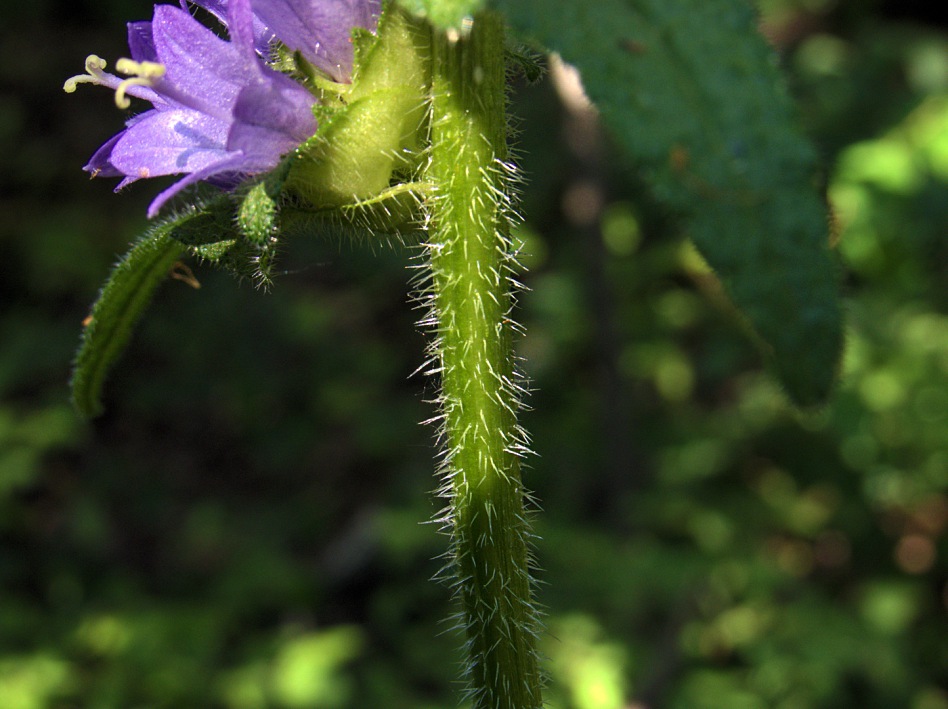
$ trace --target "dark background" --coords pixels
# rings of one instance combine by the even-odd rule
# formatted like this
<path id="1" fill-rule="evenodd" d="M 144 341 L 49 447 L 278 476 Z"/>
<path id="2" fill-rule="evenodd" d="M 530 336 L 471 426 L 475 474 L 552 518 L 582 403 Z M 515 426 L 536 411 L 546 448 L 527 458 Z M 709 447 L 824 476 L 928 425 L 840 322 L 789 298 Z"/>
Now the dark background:
<path id="1" fill-rule="evenodd" d="M 838 395 L 826 411 L 805 418 L 788 409 L 728 314 L 707 299 L 675 220 L 652 203 L 632 170 L 611 164 L 608 144 L 596 161 L 573 154 L 577 131 L 597 130 L 567 117 L 551 82 L 514 88 L 523 191 L 526 285 L 518 313 L 528 335 L 518 344 L 535 391 L 522 418 L 538 452 L 525 476 L 543 506 L 535 525 L 549 632 L 542 638 L 553 709 L 948 708 L 948 314 L 948 44 L 943 3 L 766 0 L 764 30 L 778 46 L 806 126 L 824 157 L 845 269 L 848 347 Z M 92 52 L 113 61 L 125 53 L 124 21 L 150 17 L 148 1 L 37 1 L 3 5 L 0 83 L 0 708 L 11 709 L 94 707 L 376 707 L 416 709 L 456 706 L 459 639 L 445 630 L 452 610 L 445 587 L 431 581 L 447 542 L 428 521 L 436 514 L 433 431 L 417 423 L 431 416 L 435 383 L 417 374 L 425 343 L 409 298 L 412 250 L 315 239 L 290 243 L 276 286 L 269 295 L 193 264 L 201 289 L 169 279 L 106 388 L 107 414 L 90 424 L 79 420 L 68 404 L 68 373 L 84 316 L 111 264 L 145 226 L 144 208 L 161 186 L 143 182 L 116 196 L 108 179 L 90 182 L 79 167 L 124 121 L 107 90 L 86 86 L 69 96 L 59 89 Z M 588 218 L 574 208 L 579 187 L 603 204 Z"/>

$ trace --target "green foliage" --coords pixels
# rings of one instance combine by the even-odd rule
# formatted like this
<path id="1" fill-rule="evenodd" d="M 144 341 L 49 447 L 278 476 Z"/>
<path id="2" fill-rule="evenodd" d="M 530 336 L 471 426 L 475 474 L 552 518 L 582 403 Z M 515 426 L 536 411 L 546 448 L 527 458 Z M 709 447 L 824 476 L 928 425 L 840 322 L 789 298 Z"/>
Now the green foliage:
<path id="1" fill-rule="evenodd" d="M 746 0 L 714 0 L 696 5 L 684 0 L 605 0 L 593 3 L 562 3 L 543 0 L 500 0 L 495 4 L 506 12 L 515 28 L 554 50 L 579 68 L 589 95 L 629 155 L 644 172 L 656 196 L 686 218 L 686 230 L 722 281 L 726 291 L 763 341 L 763 351 L 795 402 L 807 405 L 825 400 L 836 377 L 842 339 L 836 268 L 829 252 L 827 205 L 813 192 L 818 180 L 814 152 L 800 134 L 770 51 L 756 30 L 756 17 Z"/>
<path id="2" fill-rule="evenodd" d="M 36 410 L 21 412 L 5 407 L 0 408 L 0 517 L 8 517 L 16 512 L 16 500 L 18 495 L 34 486 L 43 474 L 45 452 L 52 449 L 64 449 L 75 445 L 81 438 L 81 427 L 74 414 L 65 403 Z"/>
<path id="3" fill-rule="evenodd" d="M 564 218 L 564 199 L 582 171 L 563 140 L 564 113 L 549 83 L 512 91 L 528 223 L 514 233 L 529 272 L 516 314 L 528 334 L 519 343 L 533 388 L 524 420 L 539 454 L 524 470 L 542 505 L 537 540 L 549 632 L 540 637 L 551 709 L 618 709 L 632 705 L 843 709 L 946 709 L 945 567 L 948 521 L 946 212 L 944 158 L 945 32 L 879 15 L 877 4 L 768 0 L 786 19 L 766 18 L 771 36 L 793 37 L 780 50 L 826 164 L 846 271 L 847 351 L 836 399 L 815 419 L 790 414 L 748 347 L 690 280 L 694 258 L 676 242 L 665 211 L 629 176 L 604 164 L 595 175 L 606 195 L 598 230 L 583 231 Z M 125 48 L 114 28 L 148 13 L 141 2 L 17 4 L 36 20 L 0 37 L 6 57 L 44 45 L 42 61 L 7 64 L 0 113 L 5 218 L 0 221 L 0 512 L 0 705 L 47 709 L 69 706 L 252 709 L 300 705 L 437 709 L 457 705 L 455 638 L 444 631 L 445 589 L 431 583 L 445 542 L 424 523 L 440 504 L 422 493 L 431 489 L 431 429 L 416 422 L 433 415 L 431 380 L 408 376 L 424 358 L 404 280 L 411 262 L 401 250 L 356 248 L 347 240 L 288 238 L 275 288 L 265 297 L 210 269 L 196 269 L 202 292 L 170 282 L 129 346 L 130 365 L 111 375 L 122 390 L 105 416 L 86 426 L 67 407 L 63 365 L 103 273 L 141 227 L 152 190 L 142 182 L 115 196 L 102 180 L 90 184 L 76 166 L 122 123 L 107 100 L 61 97 L 57 88 L 91 47 Z M 232 205 L 204 223 L 203 250 L 224 234 L 238 242 Z M 605 288 L 612 310 L 599 307 L 596 295 Z"/>

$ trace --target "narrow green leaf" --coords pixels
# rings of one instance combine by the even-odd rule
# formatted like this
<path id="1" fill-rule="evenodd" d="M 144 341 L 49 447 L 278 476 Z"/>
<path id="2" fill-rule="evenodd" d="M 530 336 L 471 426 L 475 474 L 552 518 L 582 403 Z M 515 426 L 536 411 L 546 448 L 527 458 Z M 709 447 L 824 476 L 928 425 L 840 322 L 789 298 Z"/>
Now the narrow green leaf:
<path id="1" fill-rule="evenodd" d="M 842 340 L 836 269 L 829 246 L 827 207 L 817 185 L 819 181 L 814 152 L 795 123 L 793 107 L 781 83 L 774 56 L 756 29 L 756 17 L 748 0 L 599 0 L 589 3 L 546 0 L 495 0 L 517 30 L 551 48 L 580 69 L 587 91 L 628 156 L 644 171 L 658 197 L 686 218 L 686 230 L 764 343 L 764 354 L 796 403 L 812 404 L 826 399 L 836 375 Z"/>
<path id="2" fill-rule="evenodd" d="M 115 267 L 100 293 L 83 332 L 81 344 L 75 360 L 71 383 L 73 404 L 85 417 L 94 417 L 102 412 L 101 391 L 107 374 L 125 348 L 135 327 L 156 290 L 187 247 L 169 235 L 180 222 L 170 221 L 152 228 L 140 239 Z M 190 214 L 180 219 L 191 219 L 194 215 Z"/>

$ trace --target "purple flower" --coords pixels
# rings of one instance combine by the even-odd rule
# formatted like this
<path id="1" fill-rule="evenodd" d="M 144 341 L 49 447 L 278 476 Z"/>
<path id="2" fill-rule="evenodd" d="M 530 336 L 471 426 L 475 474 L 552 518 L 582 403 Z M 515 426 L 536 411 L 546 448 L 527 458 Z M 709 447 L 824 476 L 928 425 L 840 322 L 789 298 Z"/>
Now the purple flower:
<path id="1" fill-rule="evenodd" d="M 105 61 L 91 55 L 86 62 L 87 75 L 67 80 L 64 90 L 73 91 L 77 83 L 90 82 L 114 88 L 119 107 L 129 107 L 128 95 L 152 102 L 153 108 L 127 121 L 126 128 L 99 148 L 84 169 L 96 176 L 124 176 L 117 190 L 138 179 L 173 174 L 186 175 L 155 198 L 147 214 L 152 218 L 169 199 L 187 186 L 206 179 L 221 185 L 233 184 L 244 176 L 272 170 L 283 156 L 315 133 L 316 123 L 312 110 L 316 98 L 300 84 L 266 66 L 255 51 L 254 17 L 249 0 L 230 0 L 226 7 L 226 22 L 231 42 L 225 41 L 194 19 L 184 8 L 157 4 L 152 21 L 128 24 L 129 45 L 132 58 L 118 61 L 117 71 L 131 76 L 125 79 L 104 72 Z"/>
<path id="2" fill-rule="evenodd" d="M 352 29 L 358 27 L 375 30 L 381 10 L 381 0 L 251 0 L 258 49 L 266 56 L 266 49 L 272 39 L 277 39 L 291 50 L 300 52 L 305 59 L 337 82 L 349 81 L 353 62 Z M 229 0 L 191 0 L 195 4 L 203 7 L 223 21 Z"/>
<path id="3" fill-rule="evenodd" d="M 251 0 L 254 12 L 282 43 L 292 50 L 300 52 L 304 58 L 337 81 L 347 81 L 351 73 L 353 60 L 353 47 L 351 41 L 351 30 L 356 26 L 371 30 L 375 28 L 381 9 L 381 0 Z"/>

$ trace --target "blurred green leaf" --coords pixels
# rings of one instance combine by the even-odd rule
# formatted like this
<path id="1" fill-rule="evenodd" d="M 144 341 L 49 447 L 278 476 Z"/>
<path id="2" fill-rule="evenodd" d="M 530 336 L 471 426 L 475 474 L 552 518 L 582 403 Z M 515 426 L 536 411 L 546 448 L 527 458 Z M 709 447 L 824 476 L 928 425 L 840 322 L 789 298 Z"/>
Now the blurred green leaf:
<path id="1" fill-rule="evenodd" d="M 359 654 L 362 641 L 359 629 L 351 627 L 338 627 L 333 629 L 294 638 L 281 648 L 275 662 L 273 685 L 281 706 L 296 708 L 317 707 L 345 707 L 351 691 L 340 667 Z"/>
<path id="2" fill-rule="evenodd" d="M 524 173 L 526 286 L 516 313 L 528 332 L 520 344 L 534 390 L 524 420 L 537 452 L 526 479 L 539 498 L 537 554 L 550 630 L 547 634 L 550 708 L 578 709 L 576 688 L 623 689 L 621 706 L 724 708 L 750 702 L 769 709 L 947 709 L 943 549 L 948 520 L 948 239 L 944 32 L 920 16 L 912 25 L 890 15 L 913 4 L 768 0 L 767 35 L 791 38 L 780 47 L 809 125 L 834 169 L 831 192 L 848 273 L 846 362 L 838 394 L 822 416 L 800 423 L 779 400 L 772 382 L 749 368 L 747 347 L 681 273 L 681 245 L 671 238 L 667 211 L 641 195 L 638 182 L 605 166 L 604 277 L 589 272 L 590 246 L 562 216 L 561 191 L 576 176 L 552 86 L 514 81 L 511 97 Z M 455 637 L 444 632 L 450 611 L 445 589 L 429 582 L 446 542 L 427 521 L 438 512 L 431 476 L 432 429 L 416 425 L 431 414 L 432 381 L 407 375 L 422 361 L 424 342 L 407 296 L 404 249 L 358 247 L 340 225 L 337 238 L 311 238 L 292 213 L 280 212 L 286 239 L 273 291 L 265 297 L 217 272 L 201 274 L 201 297 L 174 286 L 161 295 L 132 345 L 142 365 L 124 371 L 115 414 L 84 428 L 64 400 L 63 383 L 78 324 L 107 265 L 141 227 L 150 189 L 139 185 L 115 196 L 106 181 L 87 182 L 77 167 L 122 122 L 106 94 L 58 95 L 58 87 L 90 50 L 112 58 L 127 50 L 122 23 L 150 16 L 150 3 L 58 1 L 18 7 L 42 23 L 0 35 L 6 55 L 31 59 L 4 65 L 17 113 L 0 132 L 8 144 L 0 227 L 0 485 L 0 707 L 213 707 L 249 709 L 277 706 L 277 674 L 299 663 L 302 678 L 324 658 L 342 706 L 435 709 L 457 705 Z M 304 643 L 313 636 L 357 627 L 361 640 L 352 662 L 332 644 L 317 653 Z M 898 146 L 912 166 L 910 180 L 893 184 L 869 158 Z M 603 454 L 615 441 L 604 423 L 612 396 L 630 412 L 617 437 L 631 452 L 624 459 Z M 610 287 L 618 341 L 611 349 L 588 289 Z M 233 226 L 233 208 L 204 220 L 200 243 L 217 243 Z M 588 620 L 592 635 L 561 626 L 575 617 Z"/>
<path id="3" fill-rule="evenodd" d="M 656 196 L 686 217 L 687 231 L 722 282 L 726 291 L 762 339 L 764 353 L 795 402 L 806 405 L 825 400 L 836 377 L 842 339 L 836 268 L 830 254 L 827 207 L 820 195 L 814 151 L 800 133 L 770 50 L 756 30 L 756 17 L 746 0 L 710 0 L 699 5 L 681 0 L 604 0 L 594 3 L 561 3 L 548 0 L 495 0 L 517 30 L 551 48 L 580 69 L 586 89 L 628 155 L 644 171 Z"/>
<path id="4" fill-rule="evenodd" d="M 72 672 L 68 663 L 46 652 L 28 656 L 0 658 L 0 693 L 5 709 L 42 709 L 55 704 L 54 699 L 70 681 Z"/>

